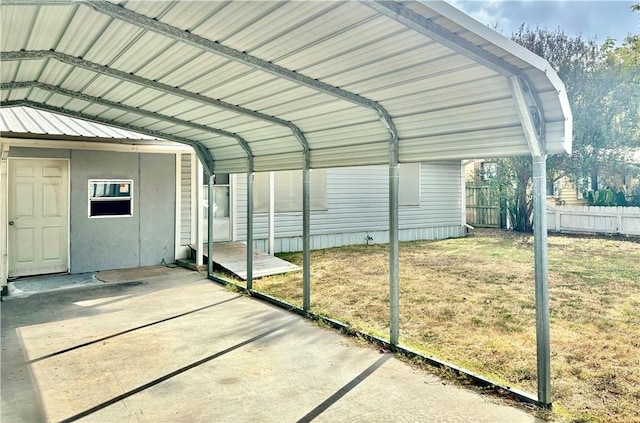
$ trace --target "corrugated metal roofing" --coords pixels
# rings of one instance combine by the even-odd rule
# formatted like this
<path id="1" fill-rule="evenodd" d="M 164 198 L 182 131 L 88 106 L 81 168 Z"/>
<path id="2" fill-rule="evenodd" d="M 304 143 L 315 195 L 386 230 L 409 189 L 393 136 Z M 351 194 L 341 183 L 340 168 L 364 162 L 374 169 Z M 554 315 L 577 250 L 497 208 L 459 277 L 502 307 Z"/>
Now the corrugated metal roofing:
<path id="1" fill-rule="evenodd" d="M 160 141 L 159 139 L 109 126 L 72 118 L 41 110 L 17 106 L 19 107 L 5 107 L 0 109 L 0 132 L 9 136 L 13 134 L 30 134 L 96 138 L 138 141 L 142 140 L 153 141 Z"/>
<path id="2" fill-rule="evenodd" d="M 99 1 L 82 3 L 67 1 L 3 0 L 1 7 L 2 90 L 0 99 L 4 106 L 22 104 L 116 126 L 120 128 L 193 145 L 215 172 L 245 172 L 248 156 L 253 155 L 256 171 L 302 168 L 307 142 L 311 167 L 323 167 L 388 163 L 390 128 L 381 116 L 386 112 L 397 129 L 400 162 L 531 154 L 514 94 L 513 75 L 521 81 L 529 112 L 540 118 L 547 153 L 561 153 L 570 149 L 571 115 L 563 85 L 546 62 L 443 2 L 268 2 L 257 1 L 203 2 L 127 1 L 116 5 Z"/>

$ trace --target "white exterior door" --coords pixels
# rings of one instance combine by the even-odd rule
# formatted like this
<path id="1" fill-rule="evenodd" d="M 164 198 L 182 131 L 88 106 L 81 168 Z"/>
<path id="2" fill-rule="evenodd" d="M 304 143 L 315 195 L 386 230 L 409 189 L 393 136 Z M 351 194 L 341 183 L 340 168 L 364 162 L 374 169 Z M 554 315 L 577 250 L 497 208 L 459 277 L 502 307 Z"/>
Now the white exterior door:
<path id="1" fill-rule="evenodd" d="M 9 276 L 23 276 L 62 272 L 68 272 L 68 161 L 52 159 L 10 159 L 8 169 L 8 248 Z"/>

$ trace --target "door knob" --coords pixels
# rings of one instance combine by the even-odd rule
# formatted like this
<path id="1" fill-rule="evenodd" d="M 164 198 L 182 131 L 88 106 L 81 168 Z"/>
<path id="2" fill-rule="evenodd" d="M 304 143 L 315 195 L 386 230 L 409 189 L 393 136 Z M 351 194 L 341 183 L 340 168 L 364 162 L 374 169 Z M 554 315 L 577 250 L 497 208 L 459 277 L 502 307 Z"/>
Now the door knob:
<path id="1" fill-rule="evenodd" d="M 14 221 L 10 221 L 7 223 L 11 226 L 15 225 L 14 224 Z"/>

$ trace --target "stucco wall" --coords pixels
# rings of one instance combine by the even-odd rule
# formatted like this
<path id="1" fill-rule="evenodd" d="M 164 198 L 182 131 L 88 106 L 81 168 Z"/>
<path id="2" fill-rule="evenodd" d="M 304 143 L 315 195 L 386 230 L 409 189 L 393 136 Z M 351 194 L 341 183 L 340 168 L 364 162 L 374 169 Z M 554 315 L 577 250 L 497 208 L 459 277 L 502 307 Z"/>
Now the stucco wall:
<path id="1" fill-rule="evenodd" d="M 168 263 L 174 262 L 175 248 L 175 156 L 167 154 L 140 154 L 139 214 L 140 218 L 140 266 L 160 264 L 162 258 Z"/>
<path id="2" fill-rule="evenodd" d="M 70 231 L 71 249 L 71 272 L 76 273 L 109 269 L 133 267 L 159 264 L 163 258 L 166 262 L 174 262 L 175 188 L 175 156 L 167 154 L 144 154 L 72 150 L 71 155 L 70 179 L 71 183 L 71 227 Z M 133 217 L 98 218 L 89 219 L 88 214 L 88 179 L 133 179 Z"/>

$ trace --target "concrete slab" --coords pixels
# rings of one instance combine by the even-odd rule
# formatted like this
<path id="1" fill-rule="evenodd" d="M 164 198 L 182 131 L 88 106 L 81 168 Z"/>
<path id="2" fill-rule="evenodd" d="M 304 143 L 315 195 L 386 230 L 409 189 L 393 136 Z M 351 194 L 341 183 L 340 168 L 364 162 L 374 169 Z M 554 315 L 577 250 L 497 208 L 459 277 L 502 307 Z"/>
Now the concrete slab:
<path id="1" fill-rule="evenodd" d="M 8 299 L 25 297 L 41 292 L 63 289 L 74 288 L 81 286 L 94 285 L 103 283 L 96 279 L 94 271 L 86 273 L 74 274 L 46 275 L 21 278 L 8 283 Z"/>
<path id="2" fill-rule="evenodd" d="M 157 265 L 132 268 L 108 270 L 75 274 L 57 274 L 41 275 L 29 277 L 22 277 L 8 283 L 8 296 L 2 299 L 7 300 L 26 297 L 38 293 L 47 292 L 56 290 L 81 287 L 81 286 L 98 285 L 102 283 L 108 283 L 141 280 L 154 277 L 161 276 L 170 275 L 174 266 L 169 266 Z"/>
<path id="3" fill-rule="evenodd" d="M 334 331 L 322 328 L 303 318 L 254 299 L 234 293 L 184 269 L 172 269 L 171 274 L 139 281 L 107 284 L 46 293 L 2 303 L 2 329 L 1 422 L 65 421 L 234 422 L 306 421 L 343 422 L 433 421 L 442 422 L 542 422 L 520 409 L 493 401 L 472 391 L 446 384 L 438 378 L 367 346 L 358 345 Z"/>

